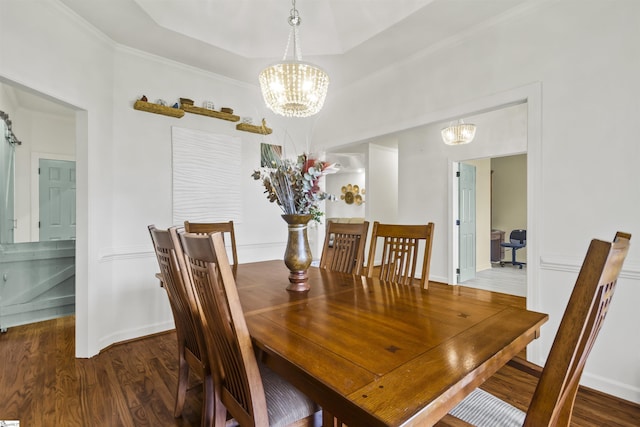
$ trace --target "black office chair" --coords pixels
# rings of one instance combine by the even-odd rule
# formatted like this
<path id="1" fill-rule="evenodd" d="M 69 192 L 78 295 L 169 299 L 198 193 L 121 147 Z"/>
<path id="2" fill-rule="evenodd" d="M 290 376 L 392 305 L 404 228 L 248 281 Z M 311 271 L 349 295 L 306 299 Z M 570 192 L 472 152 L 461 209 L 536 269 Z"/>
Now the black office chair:
<path id="1" fill-rule="evenodd" d="M 515 229 L 510 234 L 510 241 L 501 243 L 501 246 L 507 248 L 511 248 L 512 252 L 512 258 L 511 265 L 517 266 L 521 269 L 526 263 L 516 261 L 516 254 L 517 250 L 526 247 L 526 230 L 520 229 Z M 500 264 L 503 268 L 506 261 L 501 261 Z"/>

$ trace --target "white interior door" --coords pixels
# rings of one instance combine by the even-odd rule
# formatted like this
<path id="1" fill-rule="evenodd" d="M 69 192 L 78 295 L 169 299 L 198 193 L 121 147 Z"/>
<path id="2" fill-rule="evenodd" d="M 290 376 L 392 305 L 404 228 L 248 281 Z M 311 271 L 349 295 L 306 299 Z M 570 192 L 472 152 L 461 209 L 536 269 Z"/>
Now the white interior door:
<path id="1" fill-rule="evenodd" d="M 39 164 L 39 211 L 40 215 L 39 226 L 39 241 L 58 240 L 74 240 L 76 235 L 76 167 L 74 161 L 44 159 L 40 159 Z"/>
<path id="2" fill-rule="evenodd" d="M 476 170 L 475 166 L 463 163 L 459 163 L 459 173 L 458 171 L 459 185 L 459 256 L 458 283 L 475 278 L 476 266 Z"/>

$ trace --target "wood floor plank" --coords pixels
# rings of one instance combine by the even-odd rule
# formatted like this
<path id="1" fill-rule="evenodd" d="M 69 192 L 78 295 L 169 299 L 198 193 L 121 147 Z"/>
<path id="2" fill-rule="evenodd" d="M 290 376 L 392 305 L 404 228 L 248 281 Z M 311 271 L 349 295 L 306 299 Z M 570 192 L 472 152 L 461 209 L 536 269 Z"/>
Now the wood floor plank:
<path id="1" fill-rule="evenodd" d="M 55 425 L 61 425 L 64 421 L 68 427 L 81 426 L 82 418 L 80 400 L 80 384 L 75 363 L 75 341 L 64 335 L 55 335 L 55 364 L 51 370 L 55 375 L 54 381 L 56 385 L 50 388 L 54 393 L 53 403 L 55 401 Z M 56 328 L 65 327 L 65 323 L 69 318 L 64 318 L 60 319 L 56 319 Z M 74 326 L 70 321 L 70 327 Z"/>

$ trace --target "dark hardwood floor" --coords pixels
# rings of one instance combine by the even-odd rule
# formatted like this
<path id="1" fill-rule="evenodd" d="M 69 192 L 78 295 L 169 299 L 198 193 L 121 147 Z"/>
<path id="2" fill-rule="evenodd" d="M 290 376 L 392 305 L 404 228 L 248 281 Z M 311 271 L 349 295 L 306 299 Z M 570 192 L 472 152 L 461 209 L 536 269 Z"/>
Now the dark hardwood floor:
<path id="1" fill-rule="evenodd" d="M 183 416 L 176 419 L 172 414 L 177 376 L 177 363 L 175 333 L 170 332 L 112 346 L 91 359 L 74 359 L 75 331 L 75 317 L 65 317 L 59 319 L 11 328 L 4 334 L 0 334 L 0 420 L 21 420 L 20 427 L 47 427 L 54 426 L 75 427 L 113 427 L 170 426 L 195 427 L 200 425 L 200 409 L 202 396 L 197 378 L 193 377 Z M 597 426 L 640 426 L 640 405 L 620 400 L 591 390 L 581 389 L 578 395 L 572 425 L 580 427 Z M 531 378 L 509 367 L 504 367 L 482 387 L 500 397 L 516 398 L 516 404 L 524 408 L 533 392 L 534 383 Z M 448 287 L 442 289 L 484 299 L 496 299 L 506 304 L 524 305 L 523 298 L 460 287 Z M 430 284 L 440 290 L 441 284 Z"/>

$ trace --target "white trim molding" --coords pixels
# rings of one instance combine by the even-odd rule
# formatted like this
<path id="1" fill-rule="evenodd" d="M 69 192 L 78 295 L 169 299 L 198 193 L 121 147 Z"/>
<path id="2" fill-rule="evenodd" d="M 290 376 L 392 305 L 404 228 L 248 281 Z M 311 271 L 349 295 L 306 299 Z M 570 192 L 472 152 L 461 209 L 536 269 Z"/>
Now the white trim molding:
<path id="1" fill-rule="evenodd" d="M 540 257 L 540 269 L 542 270 L 566 272 L 575 273 L 579 272 L 583 262 L 583 258 L 555 255 L 550 255 Z M 636 280 L 640 280 L 640 266 L 630 263 L 626 263 L 619 276 L 621 278 Z"/>

